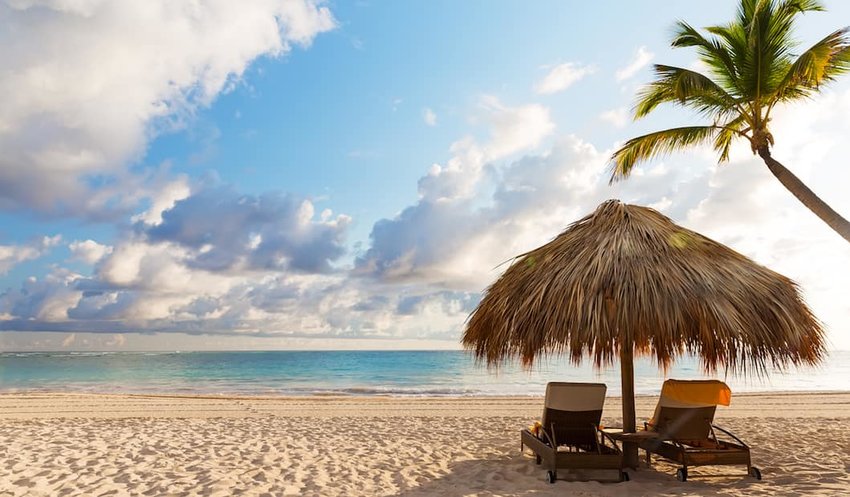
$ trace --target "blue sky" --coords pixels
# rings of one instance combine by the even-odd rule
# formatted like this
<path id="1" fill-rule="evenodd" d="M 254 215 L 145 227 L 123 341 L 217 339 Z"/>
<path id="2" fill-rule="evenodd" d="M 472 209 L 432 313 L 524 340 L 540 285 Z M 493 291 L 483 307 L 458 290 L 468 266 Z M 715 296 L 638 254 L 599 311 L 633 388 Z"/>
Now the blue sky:
<path id="1" fill-rule="evenodd" d="M 724 22 L 734 14 L 735 2 L 534 2 L 323 2 L 192 3 L 156 1 L 134 4 L 106 1 L 0 3 L 0 86 L 9 102 L 0 113 L 0 171 L 0 349 L 79 348 L 455 348 L 464 320 L 503 261 L 543 242 L 611 196 L 658 208 L 678 222 L 702 232 L 799 281 L 807 299 L 828 328 L 833 347 L 850 349 L 850 249 L 782 189 L 742 144 L 729 165 L 718 168 L 710 151 L 698 150 L 649 163 L 629 182 L 608 187 L 605 160 L 623 139 L 654 129 L 697 120 L 683 111 L 664 110 L 633 124 L 628 113 L 638 87 L 650 80 L 651 63 L 695 66 L 694 53 L 669 48 L 670 27 L 679 18 L 699 27 Z M 777 155 L 841 213 L 850 213 L 843 187 L 850 178 L 840 147 L 850 125 L 850 82 L 844 79 L 810 104 L 784 109 L 776 119 Z M 850 4 L 830 0 L 827 13 L 806 15 L 797 34 L 805 45 L 850 22 Z"/>

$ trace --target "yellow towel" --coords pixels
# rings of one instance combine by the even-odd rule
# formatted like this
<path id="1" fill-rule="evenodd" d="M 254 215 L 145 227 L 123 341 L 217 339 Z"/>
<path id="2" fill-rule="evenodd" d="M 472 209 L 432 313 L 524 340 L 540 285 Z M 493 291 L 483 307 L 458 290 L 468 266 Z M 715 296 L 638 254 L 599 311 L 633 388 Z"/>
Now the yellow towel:
<path id="1" fill-rule="evenodd" d="M 711 404 L 729 406 L 731 401 L 731 390 L 724 382 L 717 380 L 667 380 L 663 385 L 661 395 L 670 399 L 685 403 L 702 404 Z"/>

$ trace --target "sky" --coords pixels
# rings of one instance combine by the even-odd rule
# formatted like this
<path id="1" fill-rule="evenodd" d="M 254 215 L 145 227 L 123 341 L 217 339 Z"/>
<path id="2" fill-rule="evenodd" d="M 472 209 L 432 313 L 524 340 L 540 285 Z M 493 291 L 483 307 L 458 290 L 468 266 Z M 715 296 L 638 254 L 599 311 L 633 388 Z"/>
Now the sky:
<path id="1" fill-rule="evenodd" d="M 725 22 L 734 16 L 735 1 L 696 2 L 428 1 L 336 1 L 291 0 L 225 1 L 0 0 L 0 236 L 0 350 L 417 349 L 457 348 L 465 320 L 510 258 L 544 243 L 609 197 L 649 206 L 797 281 L 806 300 L 827 328 L 831 349 L 850 349 L 850 246 L 785 191 L 743 142 L 733 149 L 730 163 L 718 166 L 711 149 L 695 149 L 640 165 L 629 180 L 609 185 L 608 158 L 624 140 L 656 129 L 699 122 L 698 117 L 679 109 L 662 109 L 635 123 L 630 117 L 637 90 L 651 80 L 653 62 L 699 68 L 695 52 L 669 47 L 673 23 L 680 18 L 700 28 Z M 850 216 L 846 138 L 850 129 L 850 76 L 827 86 L 817 98 L 776 111 L 773 154 L 839 212 Z M 826 0 L 827 13 L 807 13 L 796 32 L 804 47 L 850 22 L 850 3 Z"/>

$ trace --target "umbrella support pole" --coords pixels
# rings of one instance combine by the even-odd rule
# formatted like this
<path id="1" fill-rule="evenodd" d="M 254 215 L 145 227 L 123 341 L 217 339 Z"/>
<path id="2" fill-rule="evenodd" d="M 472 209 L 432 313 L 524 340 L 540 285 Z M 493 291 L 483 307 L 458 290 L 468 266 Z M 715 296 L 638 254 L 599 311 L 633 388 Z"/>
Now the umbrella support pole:
<path id="1" fill-rule="evenodd" d="M 636 429 L 635 400 L 634 387 L 633 345 L 630 342 L 621 348 L 621 374 L 622 396 L 623 428 L 623 433 L 634 433 Z M 623 441 L 623 447 L 624 465 L 633 469 L 637 469 L 638 463 L 638 447 L 637 443 Z"/>

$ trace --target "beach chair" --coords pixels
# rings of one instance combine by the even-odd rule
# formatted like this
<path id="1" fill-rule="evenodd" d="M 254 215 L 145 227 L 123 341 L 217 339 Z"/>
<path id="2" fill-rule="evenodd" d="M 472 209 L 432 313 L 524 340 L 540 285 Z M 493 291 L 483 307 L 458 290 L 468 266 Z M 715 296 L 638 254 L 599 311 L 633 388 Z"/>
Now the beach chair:
<path id="1" fill-rule="evenodd" d="M 646 431 L 656 435 L 641 438 L 638 446 L 646 451 L 647 466 L 651 464 L 651 454 L 656 454 L 681 466 L 676 473 L 677 480 L 687 481 L 689 467 L 711 465 L 746 465 L 748 475 L 761 479 L 761 471 L 751 464 L 750 448 L 732 433 L 713 424 L 716 405 L 730 405 L 731 391 L 725 383 L 717 380 L 667 380 L 663 385 L 659 401 L 652 419 L 645 425 Z M 722 434 L 724 439 L 718 438 L 718 433 Z"/>
<path id="2" fill-rule="evenodd" d="M 558 469 L 581 470 L 617 470 L 618 481 L 628 481 L 628 474 L 623 471 L 623 461 L 621 452 L 612 439 L 599 428 L 607 387 L 603 384 L 551 382 L 547 384 L 541 427 L 535 433 L 528 429 L 521 430 L 521 450 L 528 448 L 534 453 L 538 464 L 543 464 L 548 471 L 546 475 L 548 483 L 555 483 Z"/>

